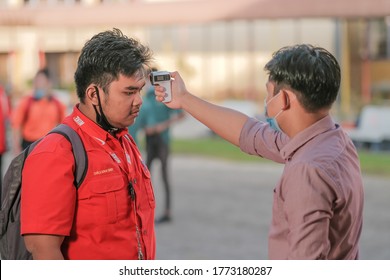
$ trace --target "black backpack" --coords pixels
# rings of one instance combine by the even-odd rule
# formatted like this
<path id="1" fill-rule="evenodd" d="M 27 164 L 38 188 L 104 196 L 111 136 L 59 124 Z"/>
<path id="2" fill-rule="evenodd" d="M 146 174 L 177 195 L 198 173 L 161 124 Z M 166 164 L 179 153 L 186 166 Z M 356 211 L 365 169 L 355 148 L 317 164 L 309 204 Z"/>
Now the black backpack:
<path id="1" fill-rule="evenodd" d="M 32 255 L 27 250 L 20 232 L 20 214 L 21 192 L 22 172 L 25 161 L 27 157 L 34 148 L 42 139 L 42 138 L 33 143 L 12 160 L 3 179 L 3 190 L 1 206 L 0 219 L 1 232 L 0 239 L 0 258 L 4 260 L 21 260 L 32 259 Z M 76 165 L 74 177 L 75 179 L 74 185 L 78 188 L 81 184 L 86 174 L 88 161 L 84 146 L 78 134 L 69 126 L 64 124 L 60 124 L 48 133 L 57 133 L 63 135 L 71 143 Z"/>

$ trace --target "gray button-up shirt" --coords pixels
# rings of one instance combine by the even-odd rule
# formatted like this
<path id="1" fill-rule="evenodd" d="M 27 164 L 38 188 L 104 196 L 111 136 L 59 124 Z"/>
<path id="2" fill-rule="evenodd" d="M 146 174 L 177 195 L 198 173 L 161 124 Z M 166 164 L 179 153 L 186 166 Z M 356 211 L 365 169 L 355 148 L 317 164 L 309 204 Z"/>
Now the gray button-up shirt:
<path id="1" fill-rule="evenodd" d="M 285 164 L 282 176 L 274 191 L 273 212 L 272 223 L 270 228 L 268 253 L 270 259 L 358 259 L 358 244 L 362 226 L 363 202 L 364 197 L 362 180 L 357 152 L 352 142 L 345 132 L 327 116 L 290 139 L 285 134 L 276 132 L 270 128 L 267 124 L 254 119 L 249 119 L 244 126 L 240 136 L 240 148 L 247 153 L 261 156 L 274 161 Z"/>

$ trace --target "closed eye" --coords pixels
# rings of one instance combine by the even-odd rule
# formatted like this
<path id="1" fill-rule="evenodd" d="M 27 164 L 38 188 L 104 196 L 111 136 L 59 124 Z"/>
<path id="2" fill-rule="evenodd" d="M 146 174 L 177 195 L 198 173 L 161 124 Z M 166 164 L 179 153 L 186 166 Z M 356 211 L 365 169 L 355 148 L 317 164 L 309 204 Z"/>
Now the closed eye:
<path id="1" fill-rule="evenodd" d="M 129 96 L 137 93 L 137 91 L 129 91 L 125 92 L 125 94 Z"/>
<path id="2" fill-rule="evenodd" d="M 143 91 L 144 85 L 141 87 L 131 87 L 127 88 L 128 90 L 123 92 L 125 93 L 125 94 L 129 96 L 133 95 L 134 94 L 141 93 L 142 89 Z"/>

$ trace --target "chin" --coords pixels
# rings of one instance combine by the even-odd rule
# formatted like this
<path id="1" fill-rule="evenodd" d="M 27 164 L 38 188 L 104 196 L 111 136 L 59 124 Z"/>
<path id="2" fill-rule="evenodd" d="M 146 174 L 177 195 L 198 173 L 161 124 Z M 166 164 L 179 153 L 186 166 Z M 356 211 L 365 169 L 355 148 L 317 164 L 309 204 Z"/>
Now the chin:
<path id="1" fill-rule="evenodd" d="M 130 120 L 132 121 L 128 121 L 126 127 L 128 127 L 134 125 L 135 121 L 135 119 Z"/>

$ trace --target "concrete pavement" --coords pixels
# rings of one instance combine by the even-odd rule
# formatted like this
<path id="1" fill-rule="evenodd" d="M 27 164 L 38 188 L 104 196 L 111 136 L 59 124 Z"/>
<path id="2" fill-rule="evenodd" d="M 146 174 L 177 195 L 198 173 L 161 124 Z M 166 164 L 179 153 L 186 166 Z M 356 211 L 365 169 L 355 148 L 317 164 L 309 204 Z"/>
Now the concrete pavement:
<path id="1" fill-rule="evenodd" d="M 171 160 L 171 173 L 173 185 L 173 222 L 156 226 L 157 242 L 157 259 L 267 259 L 267 242 L 268 230 L 271 218 L 273 190 L 281 174 L 283 166 L 275 164 L 253 163 L 241 163 L 197 157 L 185 156 L 174 156 Z M 381 178 L 370 176 L 364 176 L 365 192 L 364 224 L 360 244 L 360 259 L 390 259 L 390 178 Z M 164 194 L 159 175 L 159 167 L 157 163 L 152 168 L 157 204 L 156 215 L 161 214 Z"/>

